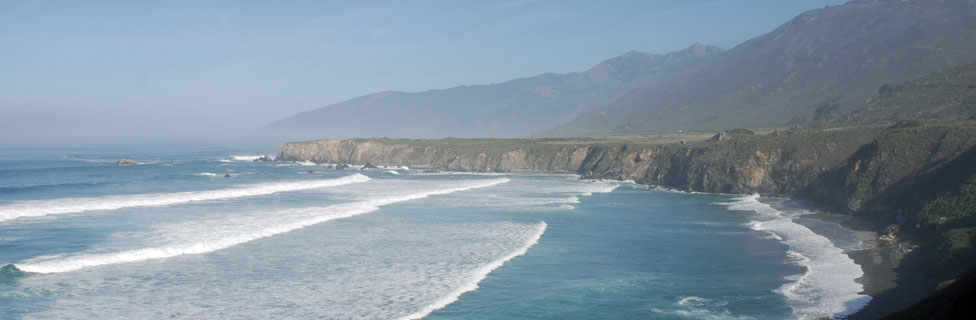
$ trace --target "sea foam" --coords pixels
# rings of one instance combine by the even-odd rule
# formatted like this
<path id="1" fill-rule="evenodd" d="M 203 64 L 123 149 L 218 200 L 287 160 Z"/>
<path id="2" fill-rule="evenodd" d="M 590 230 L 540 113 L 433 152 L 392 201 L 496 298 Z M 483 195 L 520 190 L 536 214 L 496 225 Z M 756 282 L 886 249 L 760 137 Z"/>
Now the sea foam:
<path id="1" fill-rule="evenodd" d="M 117 252 L 61 256 L 39 257 L 14 264 L 21 271 L 33 273 L 57 273 L 73 271 L 88 267 L 141 261 L 173 257 L 179 255 L 208 253 L 255 240 L 288 232 L 331 220 L 349 217 L 378 210 L 380 206 L 445 194 L 492 186 L 508 182 L 510 179 L 494 179 L 474 182 L 462 186 L 430 190 L 323 207 L 316 207 L 285 210 L 268 215 L 261 214 L 202 222 L 196 221 L 181 223 L 160 227 L 158 231 L 167 243 L 145 248 Z"/>
<path id="2" fill-rule="evenodd" d="M 257 155 L 232 155 L 230 158 L 235 161 L 253 161 L 261 158 L 263 156 Z"/>
<path id="3" fill-rule="evenodd" d="M 399 319 L 420 319 L 425 317 L 434 311 L 445 307 L 458 300 L 461 295 L 467 292 L 473 291 L 479 288 L 478 283 L 485 279 L 490 273 L 516 257 L 526 254 L 531 247 L 538 243 L 547 228 L 546 222 L 540 222 L 536 227 L 535 233 L 526 241 L 522 247 L 500 258 L 483 265 L 474 271 L 472 275 L 467 282 L 449 292 L 438 299 L 434 302 L 409 315 L 405 316 Z"/>
<path id="4" fill-rule="evenodd" d="M 84 198 L 65 198 L 46 200 L 31 200 L 12 203 L 0 207 L 0 222 L 15 219 L 27 217 L 35 217 L 58 214 L 76 213 L 99 210 L 113 210 L 136 207 L 165 206 L 193 202 L 236 198 L 267 195 L 282 192 L 339 186 L 352 183 L 365 182 L 371 179 L 361 174 L 354 174 L 340 178 L 324 180 L 294 181 L 265 183 L 246 185 L 234 188 L 199 191 L 168 193 L 124 195 Z"/>
<path id="5" fill-rule="evenodd" d="M 863 276 L 863 271 L 842 249 L 837 247 L 828 239 L 793 221 L 793 215 L 779 211 L 768 204 L 760 202 L 758 194 L 733 198 L 734 202 L 720 203 L 732 210 L 756 212 L 762 218 L 747 225 L 750 229 L 767 232 L 770 238 L 786 244 L 790 249 L 787 253 L 790 262 L 802 266 L 807 270 L 803 273 L 789 278 L 790 282 L 775 290 L 788 299 L 795 315 L 802 319 L 815 319 L 827 315 L 842 317 L 857 311 L 869 302 L 872 297 L 859 294 L 864 287 L 855 280 Z"/>

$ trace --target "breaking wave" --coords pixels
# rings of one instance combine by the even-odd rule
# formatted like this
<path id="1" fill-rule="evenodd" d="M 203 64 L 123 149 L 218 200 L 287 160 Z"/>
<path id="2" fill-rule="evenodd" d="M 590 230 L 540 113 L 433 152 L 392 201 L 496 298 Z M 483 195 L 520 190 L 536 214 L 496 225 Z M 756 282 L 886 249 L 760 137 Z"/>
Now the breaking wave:
<path id="1" fill-rule="evenodd" d="M 766 232 L 770 238 L 781 242 L 791 248 L 787 253 L 789 261 L 805 268 L 805 272 L 787 279 L 791 281 L 775 291 L 787 298 L 796 316 L 802 319 L 813 319 L 828 315 L 842 317 L 853 313 L 862 308 L 871 300 L 870 296 L 858 294 L 864 289 L 856 280 L 864 275 L 863 271 L 842 249 L 837 247 L 828 239 L 793 221 L 793 216 L 780 211 L 765 203 L 760 202 L 758 193 L 734 198 L 732 202 L 720 203 L 733 210 L 758 212 L 762 219 L 748 223 L 750 229 Z"/>
<path id="2" fill-rule="evenodd" d="M 461 295 L 467 292 L 473 291 L 479 288 L 478 283 L 485 279 L 491 272 L 500 267 L 510 260 L 522 255 L 526 254 L 531 247 L 538 243 L 547 228 L 546 222 L 540 222 L 536 227 L 535 233 L 528 239 L 522 247 L 496 260 L 490 262 L 478 268 L 467 282 L 441 297 L 434 302 L 421 308 L 422 309 L 399 319 L 419 319 L 425 317 L 434 311 L 445 307 L 458 300 Z"/>
<path id="3" fill-rule="evenodd" d="M 64 256 L 38 257 L 14 264 L 19 271 L 34 273 L 57 273 L 73 271 L 89 267 L 166 258 L 182 255 L 208 253 L 255 240 L 288 232 L 331 220 L 349 217 L 378 210 L 381 206 L 439 195 L 492 186 L 510 181 L 509 179 L 491 179 L 472 183 L 458 187 L 430 190 L 401 195 L 383 197 L 350 203 L 321 207 L 294 209 L 265 214 L 203 222 L 197 221 L 187 222 L 161 227 L 161 233 L 173 238 L 167 244 L 118 252 Z M 522 253 L 512 256 L 487 269 L 486 274 L 508 260 Z"/>
<path id="4" fill-rule="evenodd" d="M 19 218 L 83 212 L 101 210 L 113 210 L 136 207 L 165 206 L 193 202 L 267 195 L 280 192 L 294 191 L 337 186 L 353 183 L 369 181 L 371 179 L 359 173 L 336 179 L 264 183 L 243 186 L 234 188 L 199 191 L 168 193 L 128 195 L 121 195 L 85 198 L 66 198 L 46 200 L 33 200 L 17 202 L 0 207 L 0 222 Z"/>

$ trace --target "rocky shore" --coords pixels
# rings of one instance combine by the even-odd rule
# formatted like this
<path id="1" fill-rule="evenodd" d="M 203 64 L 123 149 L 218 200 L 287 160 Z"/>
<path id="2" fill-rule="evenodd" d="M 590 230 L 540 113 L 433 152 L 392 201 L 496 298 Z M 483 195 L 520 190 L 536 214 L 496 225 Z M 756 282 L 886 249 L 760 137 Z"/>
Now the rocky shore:
<path id="1" fill-rule="evenodd" d="M 585 178 L 631 180 L 642 184 L 657 185 L 687 191 L 730 193 L 752 193 L 796 199 L 812 207 L 849 215 L 851 224 L 863 231 L 883 234 L 873 240 L 889 251 L 869 253 L 888 257 L 860 257 L 863 266 L 883 265 L 874 275 L 895 272 L 897 286 L 879 284 L 870 286 L 880 298 L 864 309 L 873 318 L 921 298 L 902 291 L 931 292 L 940 282 L 957 277 L 971 268 L 972 262 L 952 262 L 952 272 L 938 272 L 939 264 L 920 267 L 898 263 L 920 259 L 912 239 L 930 239 L 931 222 L 918 216 L 925 205 L 967 183 L 976 173 L 976 121 L 967 119 L 952 120 L 912 121 L 891 124 L 834 128 L 818 130 L 790 129 L 758 134 L 742 129 L 719 132 L 709 139 L 671 143 L 648 143 L 639 139 L 617 140 L 610 138 L 521 140 L 517 139 L 455 139 L 415 140 L 376 138 L 295 142 L 280 145 L 277 160 L 362 165 L 368 163 L 447 171 L 499 172 L 527 171 L 577 173 Z M 890 259 L 892 251 L 906 258 Z M 884 259 L 884 264 L 870 262 Z M 855 318 L 869 317 L 856 314 Z"/>

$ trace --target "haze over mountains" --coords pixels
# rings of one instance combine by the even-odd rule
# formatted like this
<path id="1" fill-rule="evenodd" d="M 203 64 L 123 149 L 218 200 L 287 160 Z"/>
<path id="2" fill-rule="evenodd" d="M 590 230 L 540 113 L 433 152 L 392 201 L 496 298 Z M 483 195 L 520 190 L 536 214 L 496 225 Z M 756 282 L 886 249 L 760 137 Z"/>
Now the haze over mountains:
<path id="1" fill-rule="evenodd" d="M 582 73 L 560 74 L 549 73 L 497 84 L 466 86 L 415 93 L 395 92 L 383 92 L 364 96 L 333 105 L 297 114 L 272 124 L 262 130 L 298 138 L 374 136 L 407 137 L 493 137 L 502 138 L 523 137 L 534 131 L 563 124 L 585 112 L 606 106 L 634 90 L 646 86 L 678 70 L 722 51 L 720 48 L 696 44 L 686 49 L 664 55 L 657 55 L 633 51 L 601 63 Z"/>
<path id="2" fill-rule="evenodd" d="M 808 11 L 767 34 L 761 35 L 726 51 L 697 43 L 684 50 L 664 55 L 631 52 L 606 61 L 582 73 L 547 74 L 490 85 L 466 86 L 415 93 L 387 92 L 373 94 L 291 116 L 260 129 L 261 133 L 296 139 L 384 136 L 395 137 L 523 137 L 576 136 L 720 129 L 782 125 L 811 118 L 816 107 L 824 103 L 837 104 L 845 112 L 872 101 L 883 84 L 898 84 L 935 72 L 976 61 L 976 2 L 962 0 L 852 1 L 844 5 Z"/>

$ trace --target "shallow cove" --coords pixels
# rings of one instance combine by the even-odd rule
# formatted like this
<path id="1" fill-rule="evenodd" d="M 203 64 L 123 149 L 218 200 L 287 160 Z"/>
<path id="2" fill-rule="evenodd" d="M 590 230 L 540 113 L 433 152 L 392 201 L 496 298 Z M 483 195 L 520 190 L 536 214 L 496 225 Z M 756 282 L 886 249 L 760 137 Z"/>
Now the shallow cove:
<path id="1" fill-rule="evenodd" d="M 611 193 L 597 194 L 583 200 L 576 210 L 546 217 L 550 229 L 530 253 L 495 272 L 480 284 L 481 289 L 465 295 L 458 302 L 432 314 L 429 319 L 491 319 L 520 317 L 558 319 L 625 318 L 685 319 L 690 318 L 791 318 L 792 311 L 784 296 L 773 291 L 788 282 L 787 277 L 803 272 L 802 268 L 786 262 L 787 247 L 746 226 L 754 213 L 733 211 L 715 203 L 730 200 L 729 195 L 671 193 L 651 190 L 638 186 L 623 186 Z"/>

